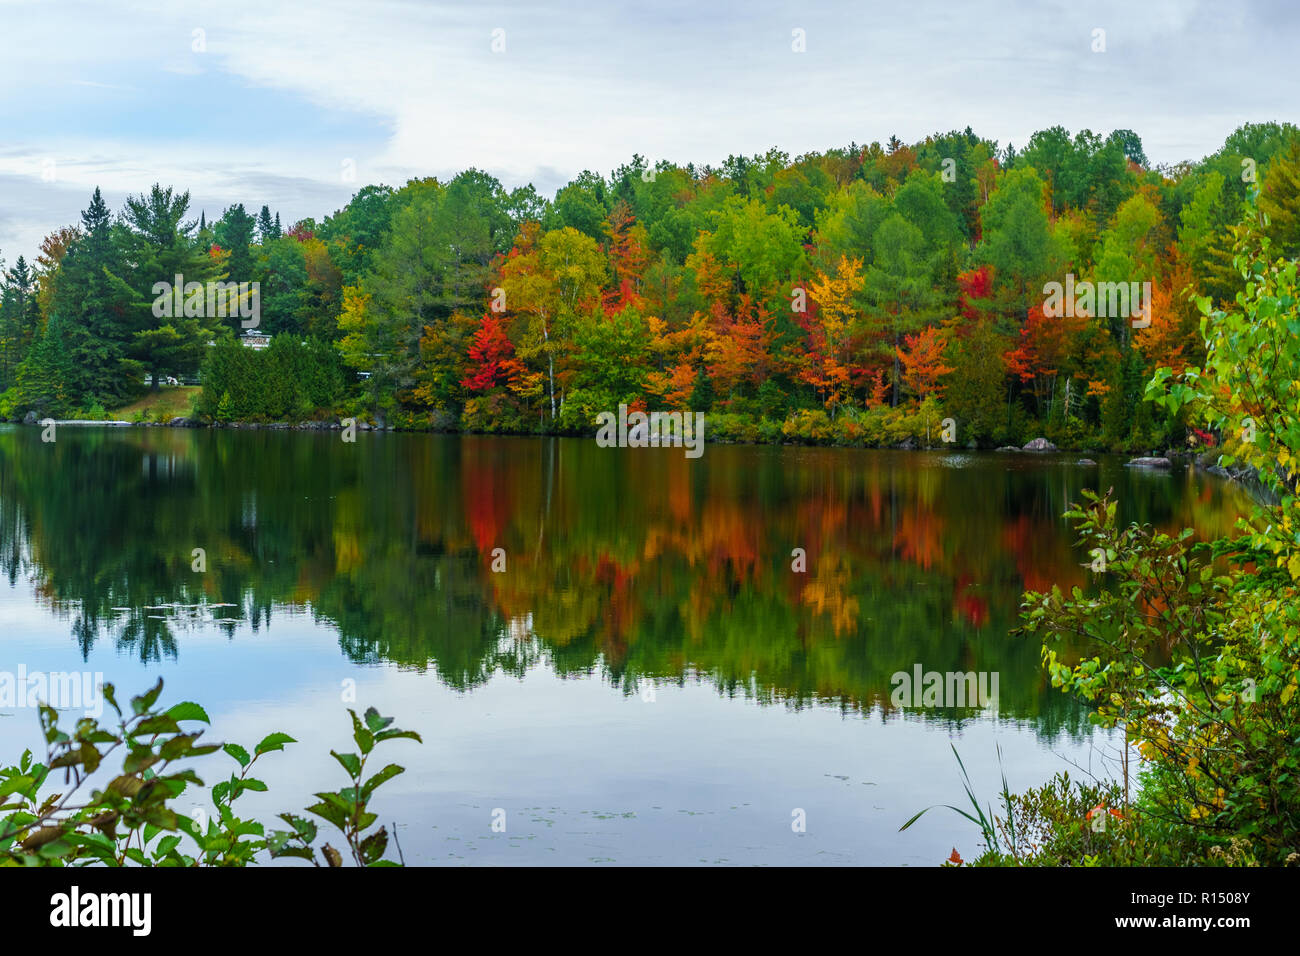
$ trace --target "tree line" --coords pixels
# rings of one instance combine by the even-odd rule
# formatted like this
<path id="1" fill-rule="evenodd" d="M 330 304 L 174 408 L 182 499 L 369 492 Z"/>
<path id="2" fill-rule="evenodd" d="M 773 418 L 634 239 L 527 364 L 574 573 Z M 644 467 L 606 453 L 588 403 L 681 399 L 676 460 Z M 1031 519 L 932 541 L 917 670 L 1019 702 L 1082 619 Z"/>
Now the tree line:
<path id="1" fill-rule="evenodd" d="M 199 376 L 205 386 L 194 413 L 205 420 L 285 420 L 353 414 L 398 427 L 534 433 L 590 433 L 597 413 L 619 407 L 709 412 L 714 437 L 890 444 L 908 437 L 935 440 L 941 418 L 955 419 L 960 443 L 991 444 L 1041 435 L 1074 447 L 1135 448 L 1214 436 L 1187 430 L 1139 400 L 1156 366 L 1179 370 L 1204 358 L 1195 295 L 1230 303 L 1243 284 L 1231 263 L 1232 240 L 1246 200 L 1258 192 L 1258 225 L 1284 257 L 1300 256 L 1300 136 L 1292 124 L 1243 125 L 1202 161 L 1154 167 L 1133 131 L 1040 130 L 1021 150 L 956 130 L 907 145 L 896 139 L 792 157 L 778 150 L 704 167 L 634 159 L 606 176 L 586 170 L 548 199 L 529 186 L 510 190 L 484 171 L 362 188 L 341 211 L 282 230 L 278 214 L 234 205 L 213 222 L 192 216 L 189 194 L 157 185 L 112 215 L 97 189 L 79 224 L 49 234 L 34 265 L 20 258 L 5 274 L 0 302 L 0 415 L 67 414 L 121 406 L 167 376 Z M 239 346 L 240 318 L 199 314 L 155 315 L 153 285 L 180 275 L 190 281 L 258 282 L 261 332 L 271 334 L 273 348 L 259 353 Z M 1149 284 L 1149 312 L 1142 323 L 1097 310 L 1044 311 L 1044 285 L 1069 276 L 1081 282 Z"/>

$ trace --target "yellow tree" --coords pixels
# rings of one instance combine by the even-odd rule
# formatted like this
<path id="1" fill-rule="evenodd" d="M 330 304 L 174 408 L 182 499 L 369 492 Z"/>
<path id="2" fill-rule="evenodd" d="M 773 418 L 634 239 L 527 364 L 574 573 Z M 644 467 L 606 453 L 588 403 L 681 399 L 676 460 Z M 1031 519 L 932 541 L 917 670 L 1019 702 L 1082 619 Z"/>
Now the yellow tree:
<path id="1" fill-rule="evenodd" d="M 819 270 L 809 289 L 810 297 L 818 306 L 816 327 L 808 329 L 811 345 L 809 358 L 802 377 L 825 395 L 825 405 L 832 412 L 848 398 L 852 383 L 852 353 L 857 313 L 852 300 L 864 289 L 863 261 L 841 254 L 833 276 Z"/>
<path id="2" fill-rule="evenodd" d="M 648 393 L 659 397 L 668 408 L 684 410 L 688 408 L 703 355 L 711 348 L 715 333 L 708 327 L 706 314 L 697 311 L 687 326 L 674 331 L 670 330 L 667 323 L 655 315 L 647 319 L 649 334 L 648 352 L 654 369 L 647 376 L 645 388 Z"/>
<path id="3" fill-rule="evenodd" d="M 563 375 L 562 361 L 567 351 L 569 333 L 578 311 L 596 305 L 607 273 L 606 259 L 594 239 L 570 227 L 550 231 L 538 238 L 539 228 L 534 224 L 525 224 L 515 247 L 502 265 L 501 278 L 507 311 L 523 320 L 523 328 L 511 338 L 517 343 L 517 354 L 524 362 L 541 362 L 545 368 L 552 422 L 558 417 L 564 389 L 556 383 Z"/>

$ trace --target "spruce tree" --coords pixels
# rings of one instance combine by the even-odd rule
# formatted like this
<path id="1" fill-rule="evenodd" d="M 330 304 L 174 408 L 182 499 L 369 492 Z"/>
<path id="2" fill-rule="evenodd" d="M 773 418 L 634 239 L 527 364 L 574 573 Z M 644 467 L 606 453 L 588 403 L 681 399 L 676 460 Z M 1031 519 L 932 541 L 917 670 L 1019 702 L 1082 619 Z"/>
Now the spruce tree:
<path id="1" fill-rule="evenodd" d="M 263 205 L 258 216 L 257 224 L 259 240 L 263 245 L 280 237 L 280 230 L 278 220 L 278 216 L 273 220 L 267 205 Z"/>
<path id="2" fill-rule="evenodd" d="M 59 417 L 79 406 L 79 402 L 70 390 L 74 368 L 68 338 L 68 321 L 58 314 L 52 316 L 17 372 L 18 406 L 36 412 L 39 417 Z"/>
<path id="3" fill-rule="evenodd" d="M 249 215 L 242 204 L 237 204 L 226 210 L 221 220 L 217 223 L 214 231 L 217 244 L 229 254 L 226 264 L 227 282 L 247 282 L 253 279 L 254 263 L 250 248 L 253 243 L 256 221 L 254 217 Z"/>
<path id="4" fill-rule="evenodd" d="M 16 379 L 17 369 L 30 347 L 39 323 L 39 311 L 34 293 L 32 276 L 24 257 L 19 256 L 15 266 L 6 273 L 0 286 L 0 393 L 12 386 Z"/>
<path id="5" fill-rule="evenodd" d="M 71 244 L 62 264 L 50 311 L 61 319 L 63 339 L 71 367 L 67 390 L 69 403 L 78 406 L 100 402 L 108 406 L 130 397 L 138 383 L 138 367 L 127 358 L 126 349 L 134 330 L 133 293 L 121 277 L 126 268 L 118 247 L 111 215 L 97 187 L 88 208 L 82 214 L 81 235 Z"/>

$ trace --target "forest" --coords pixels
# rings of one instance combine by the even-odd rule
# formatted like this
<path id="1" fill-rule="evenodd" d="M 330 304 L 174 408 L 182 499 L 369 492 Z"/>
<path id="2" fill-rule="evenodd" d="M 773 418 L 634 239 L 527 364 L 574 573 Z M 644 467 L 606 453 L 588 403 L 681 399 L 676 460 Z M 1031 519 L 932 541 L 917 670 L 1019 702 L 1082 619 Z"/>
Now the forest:
<path id="1" fill-rule="evenodd" d="M 51 231 L 33 262 L 0 263 L 0 416 L 105 417 L 171 376 L 201 383 L 190 416 L 204 423 L 321 421 L 347 414 L 393 428 L 525 434 L 594 434 L 597 414 L 619 408 L 706 412 L 710 439 L 857 445 L 937 444 L 941 420 L 952 418 L 960 446 L 988 447 L 1043 437 L 1063 447 L 1119 451 L 1212 445 L 1219 439 L 1140 399 L 1157 368 L 1198 367 L 1206 355 L 1196 298 L 1228 305 L 1245 286 L 1231 256 L 1245 208 L 1282 258 L 1300 257 L 1300 130 L 1289 122 L 1241 125 L 1210 157 L 1172 165 L 1153 165 L 1134 131 L 1042 130 L 1019 149 L 978 137 L 970 128 L 907 145 L 897 139 L 800 155 L 731 156 L 719 166 L 652 164 L 639 155 L 607 176 L 586 170 L 547 199 L 531 185 L 509 190 L 483 170 L 361 189 L 333 215 L 283 225 L 269 205 L 233 205 L 211 220 L 183 191 L 157 185 L 113 214 L 97 188 L 78 223 Z M 261 290 L 257 332 L 271 337 L 264 351 L 245 347 L 240 316 L 155 315 L 156 282 L 251 282 Z M 1074 282 L 1139 283 L 1149 290 L 1149 322 L 1082 309 L 1044 309 L 1048 285 Z"/>

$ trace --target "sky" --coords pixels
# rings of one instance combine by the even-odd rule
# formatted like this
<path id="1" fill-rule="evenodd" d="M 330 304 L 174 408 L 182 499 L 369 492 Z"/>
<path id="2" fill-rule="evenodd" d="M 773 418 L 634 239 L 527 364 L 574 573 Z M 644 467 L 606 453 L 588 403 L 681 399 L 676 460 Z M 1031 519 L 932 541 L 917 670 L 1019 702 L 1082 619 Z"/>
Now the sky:
<path id="1" fill-rule="evenodd" d="M 1074 3 L 1021 0 L 885 3 L 844 0 L 432 2 L 417 0 L 201 0 L 0 0 L 0 258 L 33 257 L 44 234 L 76 222 L 96 185 L 114 210 L 156 182 L 191 191 L 193 211 L 216 217 L 233 202 L 280 212 L 285 225 L 307 216 L 323 219 L 368 182 L 400 185 L 413 176 L 448 176 L 471 166 L 490 172 L 509 188 L 531 182 L 547 196 L 585 168 L 607 174 L 633 156 L 703 164 L 777 147 L 791 154 L 964 128 L 1004 144 L 1023 145 L 1035 129 L 1136 130 L 1153 164 L 1202 158 L 1243 122 L 1297 121 L 1300 4 L 1285 0 L 1228 3 L 1173 0 Z"/>

